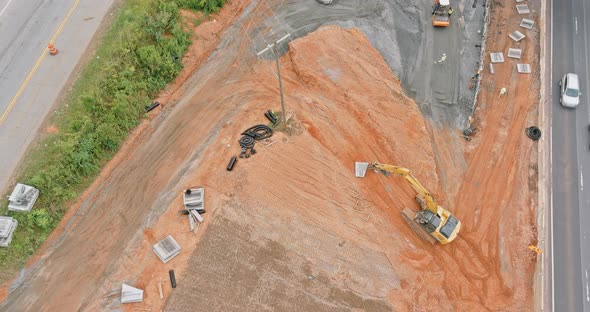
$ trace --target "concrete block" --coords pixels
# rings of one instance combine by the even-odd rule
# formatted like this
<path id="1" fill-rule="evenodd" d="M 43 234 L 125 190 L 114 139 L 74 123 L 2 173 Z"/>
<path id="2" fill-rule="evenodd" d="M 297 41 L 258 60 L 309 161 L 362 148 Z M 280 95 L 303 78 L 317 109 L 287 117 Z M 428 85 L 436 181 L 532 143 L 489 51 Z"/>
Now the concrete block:
<path id="1" fill-rule="evenodd" d="M 522 50 L 521 49 L 509 48 L 508 55 L 508 57 L 518 59 L 520 59 L 522 54 Z"/>
<path id="2" fill-rule="evenodd" d="M 530 74 L 531 72 L 531 68 L 530 64 L 516 64 L 518 73 L 523 73 Z"/>
<path id="3" fill-rule="evenodd" d="M 525 38 L 525 35 L 518 31 L 515 31 L 510 34 L 509 35 L 510 38 L 516 42 L 517 42 Z"/>
<path id="4" fill-rule="evenodd" d="M 166 263 L 180 253 L 181 249 L 180 245 L 176 241 L 170 234 L 169 236 L 159 242 L 153 246 L 153 250 L 162 262 Z"/>
<path id="5" fill-rule="evenodd" d="M 14 233 L 18 224 L 18 221 L 12 217 L 0 216 L 0 247 L 8 247 L 10 244 Z"/>
<path id="6" fill-rule="evenodd" d="M 494 63 L 503 63 L 504 61 L 503 53 L 501 52 L 494 52 L 490 53 L 491 62 Z"/>
<path id="7" fill-rule="evenodd" d="M 31 210 L 37 199 L 39 195 L 39 190 L 31 186 L 25 185 L 26 184 L 17 183 L 13 191 L 9 197 L 9 201 L 8 210 L 13 211 L 22 211 L 27 212 Z"/>
<path id="8" fill-rule="evenodd" d="M 529 14 L 530 12 L 529 8 L 527 4 L 520 4 L 515 6 L 519 15 L 525 14 Z"/>
<path id="9" fill-rule="evenodd" d="M 520 28 L 521 27 L 528 29 L 532 29 L 532 26 L 533 28 L 535 22 L 532 20 L 523 18 L 520 24 Z"/>

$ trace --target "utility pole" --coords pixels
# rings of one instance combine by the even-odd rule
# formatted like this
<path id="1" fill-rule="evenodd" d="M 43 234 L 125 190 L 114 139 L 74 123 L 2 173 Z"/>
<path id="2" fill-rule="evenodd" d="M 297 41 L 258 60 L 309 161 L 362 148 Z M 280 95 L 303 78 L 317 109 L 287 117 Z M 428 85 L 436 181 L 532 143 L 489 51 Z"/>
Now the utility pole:
<path id="1" fill-rule="evenodd" d="M 257 56 L 259 56 L 266 52 L 270 50 L 275 58 L 278 76 L 280 95 L 282 115 L 282 119 L 283 125 L 286 129 L 287 124 L 284 101 L 284 96 L 283 91 L 281 74 L 280 69 L 280 65 L 279 56 L 275 52 L 274 46 L 275 47 L 281 42 L 289 38 L 292 34 L 288 34 L 273 43 L 268 44 L 266 48 L 257 53 Z"/>

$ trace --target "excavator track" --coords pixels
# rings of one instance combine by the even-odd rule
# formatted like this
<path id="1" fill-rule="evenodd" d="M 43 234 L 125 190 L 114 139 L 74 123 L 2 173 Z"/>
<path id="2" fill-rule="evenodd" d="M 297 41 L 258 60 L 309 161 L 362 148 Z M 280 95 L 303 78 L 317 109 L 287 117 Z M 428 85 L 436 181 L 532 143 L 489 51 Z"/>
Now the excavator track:
<path id="1" fill-rule="evenodd" d="M 410 209 L 406 207 L 401 211 L 401 215 L 402 215 L 404 219 L 415 233 L 423 239 L 431 244 L 432 244 L 436 243 L 436 239 L 433 237 L 414 221 L 413 219 L 416 213 Z"/>

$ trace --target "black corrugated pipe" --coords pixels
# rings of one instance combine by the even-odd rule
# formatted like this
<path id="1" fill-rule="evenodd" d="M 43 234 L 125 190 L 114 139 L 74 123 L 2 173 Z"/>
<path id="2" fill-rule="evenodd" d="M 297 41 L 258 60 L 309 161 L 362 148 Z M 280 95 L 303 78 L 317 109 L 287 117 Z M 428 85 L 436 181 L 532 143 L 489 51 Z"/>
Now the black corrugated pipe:
<path id="1" fill-rule="evenodd" d="M 234 156 L 230 159 L 230 161 L 227 167 L 227 171 L 232 171 L 235 164 L 237 160 L 237 158 L 238 157 Z"/>
<path id="2" fill-rule="evenodd" d="M 176 286 L 177 286 L 175 277 L 174 270 L 169 270 L 169 274 L 172 288 L 176 288 Z"/>

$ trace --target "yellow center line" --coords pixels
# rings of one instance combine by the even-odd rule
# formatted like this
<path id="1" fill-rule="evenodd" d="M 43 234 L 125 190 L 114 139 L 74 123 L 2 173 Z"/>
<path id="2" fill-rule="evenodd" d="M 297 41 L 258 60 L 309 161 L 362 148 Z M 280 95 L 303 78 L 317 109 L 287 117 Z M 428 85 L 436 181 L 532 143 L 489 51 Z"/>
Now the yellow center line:
<path id="1" fill-rule="evenodd" d="M 18 99 L 30 81 L 32 77 L 36 71 L 47 54 L 48 50 L 49 49 L 45 48 L 33 67 L 17 91 L 17 92 L 0 118 L 0 125 L 2 125 Z M 78 5 L 81 0 L 75 0 L 75 1 L 64 18 L 56 31 L 51 38 L 49 42 L 53 43 L 61 32 L 65 24 L 69 19 Z"/>

